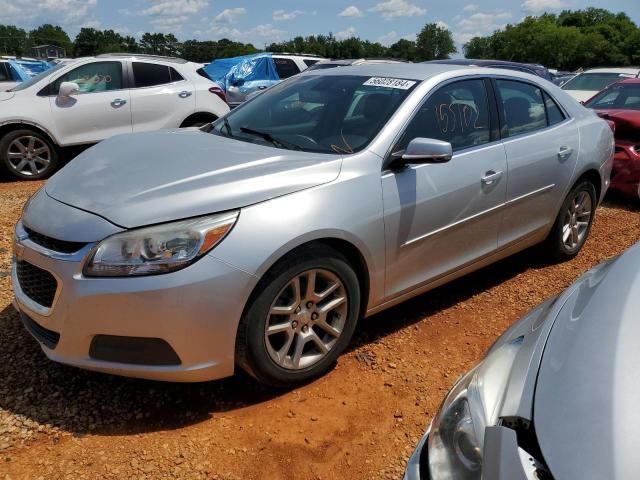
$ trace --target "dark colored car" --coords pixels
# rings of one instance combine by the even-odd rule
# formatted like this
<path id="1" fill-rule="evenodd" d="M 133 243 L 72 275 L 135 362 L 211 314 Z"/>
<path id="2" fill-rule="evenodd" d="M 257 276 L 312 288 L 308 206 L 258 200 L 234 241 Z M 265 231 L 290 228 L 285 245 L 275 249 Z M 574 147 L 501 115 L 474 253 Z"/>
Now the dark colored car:
<path id="1" fill-rule="evenodd" d="M 599 116 L 615 123 L 615 148 L 614 163 L 611 178 L 611 189 L 636 198 L 640 198 L 640 79 L 634 78 L 615 83 L 607 87 L 586 102 L 585 106 L 596 110 Z"/>
<path id="2" fill-rule="evenodd" d="M 547 68 L 541 65 L 498 60 L 484 59 L 447 59 L 445 60 L 435 60 L 424 62 L 422 63 L 442 63 L 456 65 L 464 65 L 513 70 L 527 73 L 541 77 L 552 82 L 552 78 L 551 74 Z"/>

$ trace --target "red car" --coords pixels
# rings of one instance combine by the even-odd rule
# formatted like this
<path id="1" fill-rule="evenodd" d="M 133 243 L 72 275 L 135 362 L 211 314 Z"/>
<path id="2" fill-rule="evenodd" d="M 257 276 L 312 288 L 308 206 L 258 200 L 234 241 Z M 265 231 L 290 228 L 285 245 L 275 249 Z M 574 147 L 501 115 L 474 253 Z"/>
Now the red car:
<path id="1" fill-rule="evenodd" d="M 612 121 L 615 125 L 615 148 L 614 163 L 611 178 L 611 189 L 640 199 L 640 78 L 634 78 L 615 83 L 607 87 L 586 102 L 585 106 L 597 110 L 598 115 L 607 120 Z"/>

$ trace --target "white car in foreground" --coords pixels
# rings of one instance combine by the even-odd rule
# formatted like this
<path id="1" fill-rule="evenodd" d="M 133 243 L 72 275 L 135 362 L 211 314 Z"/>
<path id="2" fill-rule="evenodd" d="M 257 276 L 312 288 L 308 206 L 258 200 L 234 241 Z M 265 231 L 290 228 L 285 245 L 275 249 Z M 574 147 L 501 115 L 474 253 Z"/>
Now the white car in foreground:
<path id="1" fill-rule="evenodd" d="M 597 93 L 611 84 L 629 78 L 635 78 L 640 76 L 640 68 L 595 68 L 583 72 L 575 76 L 564 83 L 561 88 L 578 101 L 583 102 L 591 98 Z"/>
<path id="2" fill-rule="evenodd" d="M 117 134 L 181 127 L 199 126 L 212 121 L 227 113 L 229 109 L 218 86 L 199 72 L 201 65 L 176 58 L 123 54 L 107 54 L 60 64 L 5 92 L 0 92 L 0 163 L 15 177 L 26 179 L 46 178 L 56 170 L 60 147 L 93 144 Z"/>

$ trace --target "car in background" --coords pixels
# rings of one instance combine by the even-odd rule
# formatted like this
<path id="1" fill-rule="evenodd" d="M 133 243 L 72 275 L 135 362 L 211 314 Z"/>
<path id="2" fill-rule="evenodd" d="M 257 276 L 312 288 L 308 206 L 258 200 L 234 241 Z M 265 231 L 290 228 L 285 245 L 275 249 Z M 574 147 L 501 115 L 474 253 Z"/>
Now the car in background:
<path id="1" fill-rule="evenodd" d="M 615 124 L 615 138 L 616 144 L 610 189 L 638 199 L 640 198 L 640 78 L 623 80 L 610 85 L 590 99 L 584 103 L 585 107 L 594 109 L 599 116 Z"/>
<path id="2" fill-rule="evenodd" d="M 284 53 L 274 54 L 267 52 L 222 59 L 217 59 L 203 67 L 203 72 L 223 89 L 227 103 L 232 109 L 272 86 L 284 80 L 300 73 L 324 58 L 315 55 L 299 54 L 288 54 Z"/>
<path id="3" fill-rule="evenodd" d="M 514 480 L 636 479 L 640 467 L 637 404 L 639 389 L 637 366 L 640 361 L 637 339 L 640 334 L 640 242 L 636 244 L 620 256 L 600 264 L 583 275 L 565 291 L 538 306 L 513 325 L 499 338 L 480 362 L 460 378 L 448 393 L 407 466 L 405 480 L 479 479 Z"/>
<path id="4" fill-rule="evenodd" d="M 8 90 L 19 84 L 21 80 L 13 70 L 7 60 L 0 59 L 0 92 Z"/>
<path id="5" fill-rule="evenodd" d="M 551 81 L 556 85 L 560 86 L 570 79 L 574 77 L 577 73 L 566 71 L 560 71 L 553 69 L 549 69 L 551 76 Z"/>
<path id="6" fill-rule="evenodd" d="M 172 381 L 204 381 L 232 375 L 237 365 L 266 384 L 293 387 L 328 372 L 349 343 L 359 320 L 535 244 L 543 243 L 549 258 L 566 261 L 578 254 L 588 237 L 597 206 L 608 188 L 614 137 L 608 124 L 548 81 L 518 72 L 437 64 L 368 64 L 307 72 L 280 83 L 206 127 L 114 137 L 86 150 L 57 173 L 27 204 L 16 230 L 12 278 L 17 307 L 24 323 L 51 359 L 75 366 L 129 376 Z"/>
<path id="7" fill-rule="evenodd" d="M 578 101 L 583 102 L 591 98 L 597 93 L 611 84 L 629 78 L 637 78 L 640 74 L 640 69 L 636 68 L 595 68 L 579 73 L 567 81 L 560 87 L 564 90 Z"/>
<path id="8" fill-rule="evenodd" d="M 481 59 L 445 59 L 441 60 L 434 60 L 423 62 L 424 63 L 440 63 L 454 65 L 458 65 L 475 66 L 489 68 L 504 69 L 518 71 L 535 75 L 550 81 L 552 80 L 552 76 L 547 68 L 541 65 L 515 62 L 501 60 Z"/>
<path id="9" fill-rule="evenodd" d="M 366 64 L 397 63 L 406 63 L 405 61 L 396 59 L 368 58 L 360 58 L 358 59 L 348 59 L 326 60 L 322 60 L 309 67 L 308 71 L 322 70 L 323 69 L 340 67 Z"/>
<path id="10" fill-rule="evenodd" d="M 51 68 L 52 64 L 44 61 L 34 59 L 10 57 L 5 56 L 0 58 L 0 92 L 8 90 L 14 87 L 20 83 L 42 72 Z"/>
<path id="11" fill-rule="evenodd" d="M 117 134 L 181 127 L 201 126 L 215 120 L 229 111 L 227 104 L 218 97 L 218 86 L 196 72 L 201 66 L 178 58 L 123 54 L 104 54 L 67 63 L 61 63 L 17 85 L 9 91 L 0 93 L 0 164 L 13 176 L 23 179 L 40 179 L 51 175 L 56 169 L 60 149 L 67 146 L 90 145 Z"/>

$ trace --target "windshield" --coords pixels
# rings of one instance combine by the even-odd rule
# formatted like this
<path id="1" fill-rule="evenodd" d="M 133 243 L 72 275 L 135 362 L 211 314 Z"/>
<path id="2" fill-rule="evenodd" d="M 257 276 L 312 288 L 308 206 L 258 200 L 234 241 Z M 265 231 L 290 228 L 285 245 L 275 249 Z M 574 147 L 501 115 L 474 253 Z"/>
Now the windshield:
<path id="1" fill-rule="evenodd" d="M 211 131 L 216 134 L 247 142 L 259 143 L 281 148 L 313 152 L 350 154 L 361 150 L 367 146 L 419 82 L 415 80 L 343 75 L 319 76 L 304 75 L 271 88 L 216 122 Z"/>
<path id="2" fill-rule="evenodd" d="M 32 77 L 29 79 L 19 84 L 15 87 L 10 90 L 14 92 L 24 90 L 34 85 L 43 79 L 46 78 L 62 68 L 67 65 L 61 63 Z"/>
<path id="3" fill-rule="evenodd" d="M 576 76 L 565 83 L 561 88 L 567 90 L 592 91 L 599 91 L 611 84 L 626 78 L 633 78 L 634 74 L 616 73 L 606 73 L 583 73 Z"/>
<path id="4" fill-rule="evenodd" d="M 621 109 L 640 110 L 640 83 L 635 84 L 624 84 L 614 85 L 607 89 L 601 92 L 586 103 L 585 104 L 586 107 L 597 109 Z"/>

